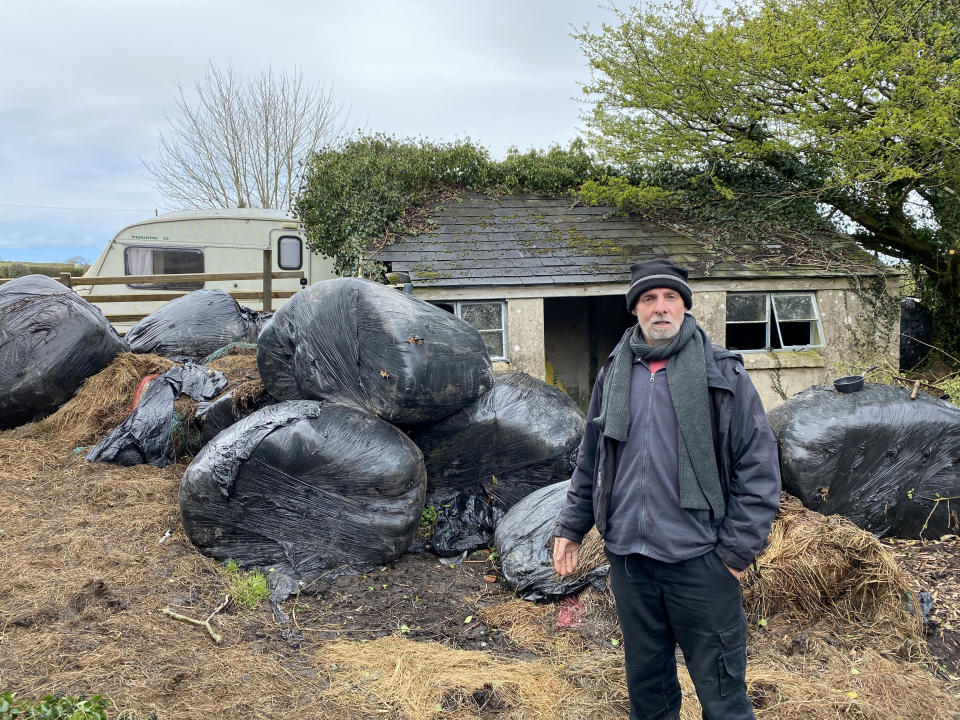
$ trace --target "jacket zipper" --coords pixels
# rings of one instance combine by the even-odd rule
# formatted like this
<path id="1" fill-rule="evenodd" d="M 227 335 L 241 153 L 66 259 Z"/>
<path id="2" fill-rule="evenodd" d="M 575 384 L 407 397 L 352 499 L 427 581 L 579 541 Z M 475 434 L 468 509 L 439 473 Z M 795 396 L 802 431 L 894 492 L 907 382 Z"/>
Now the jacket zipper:
<path id="1" fill-rule="evenodd" d="M 645 500 L 644 496 L 645 484 L 645 465 L 648 449 L 649 414 L 654 392 L 653 387 L 655 377 L 655 373 L 651 371 L 650 376 L 650 387 L 648 391 L 648 398 L 644 414 L 643 429 L 643 442 L 641 455 L 640 476 L 640 497 L 641 505 L 640 526 L 641 546 L 640 553 L 644 554 L 646 545 L 645 522 Z"/>

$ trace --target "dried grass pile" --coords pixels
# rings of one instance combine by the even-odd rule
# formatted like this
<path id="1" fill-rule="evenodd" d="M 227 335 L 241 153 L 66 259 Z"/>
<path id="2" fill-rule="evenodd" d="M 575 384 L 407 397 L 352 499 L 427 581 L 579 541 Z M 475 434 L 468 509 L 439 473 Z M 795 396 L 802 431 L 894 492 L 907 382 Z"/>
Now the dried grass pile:
<path id="1" fill-rule="evenodd" d="M 263 640 L 279 632 L 265 607 L 256 615 L 231 606 L 212 621 L 226 641 L 217 648 L 203 631 L 166 618 L 160 611 L 167 606 L 192 617 L 206 617 L 227 591 L 223 569 L 194 550 L 181 529 L 176 495 L 184 465 L 124 467 L 88 462 L 71 450 L 51 453 L 51 443 L 0 432 L 0 574 L 12 581 L 0 584 L 0 689 L 16 691 L 21 698 L 38 698 L 46 693 L 107 694 L 118 712 L 126 709 L 138 716 L 182 720 L 254 717 L 331 717 L 360 720 L 361 714 L 350 715 L 349 706 L 327 706 L 316 696 L 326 682 L 297 674 L 314 662 L 284 654 L 285 642 L 272 646 Z M 247 629 L 251 624 L 261 630 L 256 638 Z"/>
<path id="2" fill-rule="evenodd" d="M 153 354 L 119 353 L 103 371 L 87 379 L 71 400 L 45 419 L 18 428 L 14 431 L 19 437 L 41 439 L 60 449 L 85 447 L 96 444 L 104 438 L 126 418 L 133 406 L 144 377 L 164 373 L 175 365 L 172 360 Z M 210 362 L 207 366 L 223 373 L 228 381 L 223 393 L 233 393 L 234 409 L 254 408 L 265 392 L 257 367 L 255 350 L 242 347 L 230 347 L 226 354 Z M 172 438 L 178 457 L 197 452 L 201 421 L 196 415 L 198 403 L 187 396 L 181 396 L 174 404 L 175 419 Z"/>
<path id="3" fill-rule="evenodd" d="M 892 555 L 875 537 L 838 516 L 826 517 L 804 508 L 798 500 L 784 495 L 780 511 L 771 530 L 768 547 L 757 559 L 759 573 L 749 570 L 744 576 L 744 593 L 747 610 L 755 616 L 765 618 L 786 613 L 797 620 L 811 624 L 826 620 L 843 632 L 852 625 L 864 644 L 908 658 L 921 658 L 924 651 L 922 616 L 914 594 Z"/>
<path id="4" fill-rule="evenodd" d="M 157 355 L 124 352 L 118 354 L 106 368 L 86 380 L 71 400 L 59 408 L 56 412 L 40 421 L 19 427 L 15 432 L 22 437 L 33 437 L 49 441 L 58 448 L 74 448 L 94 444 L 102 439 L 126 418 L 133 405 L 142 379 L 148 375 L 164 373 L 175 365 L 172 361 Z"/>
<path id="5" fill-rule="evenodd" d="M 578 578 L 584 577 L 597 568 L 608 563 L 604 550 L 604 543 L 596 527 L 592 527 L 583 540 L 578 555 L 578 559 L 577 566 L 571 576 Z"/>
<path id="6" fill-rule="evenodd" d="M 389 636 L 366 643 L 334 642 L 325 646 L 320 666 L 331 673 L 332 686 L 324 695 L 325 700 L 350 694 L 368 698 L 368 711 L 371 716 L 383 713 L 385 709 L 409 720 L 435 720 L 441 718 L 473 718 L 484 712 L 503 719 L 533 719 L 586 718 L 594 713 L 584 705 L 590 698 L 561 677 L 556 666 L 544 661 L 505 660 L 483 652 L 454 649 L 438 643 L 413 641 L 400 636 Z"/>
<path id="7" fill-rule="evenodd" d="M 583 650 L 584 644 L 582 636 L 575 631 L 559 632 L 555 631 L 556 605 L 537 605 L 517 599 L 489 606 L 478 611 L 477 618 L 490 627 L 500 629 L 516 647 L 559 661 Z"/>
<path id="8" fill-rule="evenodd" d="M 859 720 L 890 720 L 894 718 L 925 720 L 957 720 L 960 716 L 960 707 L 953 690 L 939 681 L 920 665 L 886 657 L 871 649 L 859 651 L 833 647 L 832 638 L 821 638 L 810 642 L 802 655 L 788 656 L 777 649 L 775 643 L 764 643 L 755 648 L 755 655 L 748 663 L 747 674 L 748 693 L 752 699 L 758 719 L 771 718 L 778 720 L 832 720 L 838 718 L 855 718 Z"/>

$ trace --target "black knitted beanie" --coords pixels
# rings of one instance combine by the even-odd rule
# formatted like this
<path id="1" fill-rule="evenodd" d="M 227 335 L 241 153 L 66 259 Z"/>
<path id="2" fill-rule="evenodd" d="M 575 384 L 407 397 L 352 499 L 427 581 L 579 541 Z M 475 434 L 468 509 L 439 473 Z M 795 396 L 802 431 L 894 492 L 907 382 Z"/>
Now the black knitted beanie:
<path id="1" fill-rule="evenodd" d="M 631 283 L 626 294 L 626 302 L 628 312 L 632 311 L 640 295 L 648 290 L 655 288 L 670 288 L 679 292 L 683 299 L 685 307 L 688 311 L 692 306 L 692 290 L 687 283 L 688 271 L 664 259 L 655 259 L 633 264 L 631 268 Z"/>

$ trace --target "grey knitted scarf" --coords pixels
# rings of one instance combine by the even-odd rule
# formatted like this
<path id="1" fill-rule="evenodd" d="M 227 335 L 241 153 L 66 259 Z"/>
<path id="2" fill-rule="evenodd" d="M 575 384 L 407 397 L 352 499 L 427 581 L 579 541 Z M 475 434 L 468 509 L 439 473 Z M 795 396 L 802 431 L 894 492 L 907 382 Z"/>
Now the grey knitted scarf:
<path id="1" fill-rule="evenodd" d="M 716 518 L 724 517 L 725 505 L 714 449 L 709 396 L 707 386 L 703 336 L 693 316 L 685 315 L 679 332 L 667 343 L 657 346 L 648 345 L 644 340 L 638 324 L 627 330 L 604 380 L 601 411 L 595 422 L 606 437 L 622 442 L 627 440 L 630 422 L 630 393 L 634 359 L 638 357 L 648 361 L 668 358 L 667 367 L 668 385 L 678 424 L 679 486 L 681 507 L 688 509 L 712 509 Z"/>

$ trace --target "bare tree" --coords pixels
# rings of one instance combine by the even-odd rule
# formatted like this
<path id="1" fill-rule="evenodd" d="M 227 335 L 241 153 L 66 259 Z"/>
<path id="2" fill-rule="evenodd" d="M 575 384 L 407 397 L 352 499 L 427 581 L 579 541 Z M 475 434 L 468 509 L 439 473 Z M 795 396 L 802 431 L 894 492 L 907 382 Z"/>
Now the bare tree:
<path id="1" fill-rule="evenodd" d="M 291 209 L 305 159 L 322 144 L 333 143 L 342 131 L 343 105 L 334 101 L 332 90 L 321 84 L 304 85 L 302 71 L 277 75 L 270 69 L 247 81 L 239 79 L 231 68 L 221 71 L 211 66 L 204 79 L 195 85 L 197 103 L 191 106 L 179 81 L 177 105 L 180 117 L 174 119 L 164 114 L 171 127 L 167 134 L 161 132 L 157 161 L 142 161 L 150 178 L 166 198 L 183 207 L 250 207 Z"/>

